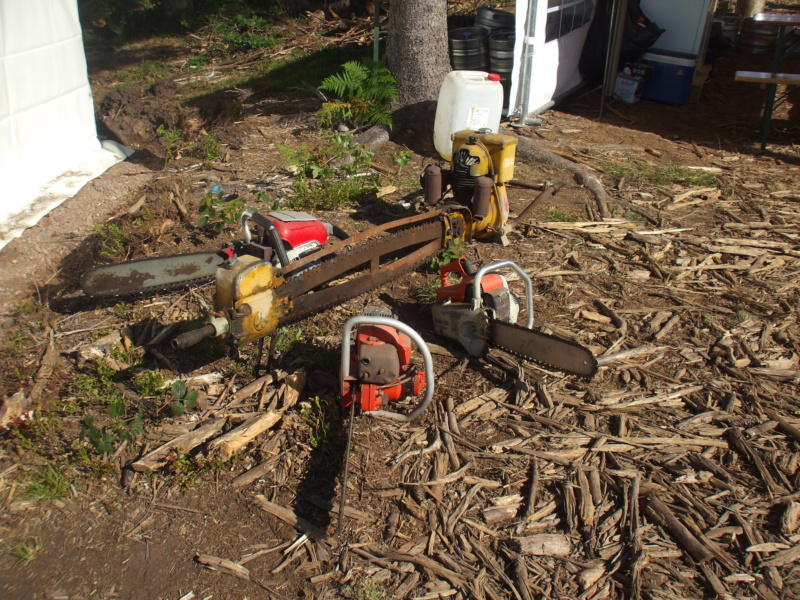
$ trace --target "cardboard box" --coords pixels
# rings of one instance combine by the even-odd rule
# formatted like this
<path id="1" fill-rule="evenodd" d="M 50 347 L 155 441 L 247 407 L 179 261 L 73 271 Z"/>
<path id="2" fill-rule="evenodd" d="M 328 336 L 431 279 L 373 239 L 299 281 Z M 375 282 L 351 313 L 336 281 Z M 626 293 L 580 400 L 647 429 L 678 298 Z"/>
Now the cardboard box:
<path id="1" fill-rule="evenodd" d="M 626 103 L 631 104 L 638 102 L 641 97 L 641 92 L 644 86 L 644 78 L 619 73 L 617 77 L 614 94 L 614 97 Z"/>

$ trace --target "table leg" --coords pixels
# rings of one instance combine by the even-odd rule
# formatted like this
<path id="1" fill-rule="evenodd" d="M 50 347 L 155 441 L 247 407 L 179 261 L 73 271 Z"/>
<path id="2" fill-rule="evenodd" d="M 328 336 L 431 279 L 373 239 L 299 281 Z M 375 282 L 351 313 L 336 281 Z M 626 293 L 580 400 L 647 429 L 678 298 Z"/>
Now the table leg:
<path id="1" fill-rule="evenodd" d="M 761 152 L 765 151 L 771 127 L 771 119 L 774 108 L 777 91 L 777 84 L 768 84 L 761 130 Z M 779 27 L 778 30 L 775 49 L 773 57 L 772 72 L 774 73 L 778 72 L 780 64 L 785 57 L 784 50 L 786 27 Z"/>
<path id="2" fill-rule="evenodd" d="M 761 150 L 765 151 L 767 146 L 767 142 L 771 126 L 771 120 L 774 107 L 777 90 L 777 84 L 769 84 L 767 87 L 767 92 L 761 128 Z"/>

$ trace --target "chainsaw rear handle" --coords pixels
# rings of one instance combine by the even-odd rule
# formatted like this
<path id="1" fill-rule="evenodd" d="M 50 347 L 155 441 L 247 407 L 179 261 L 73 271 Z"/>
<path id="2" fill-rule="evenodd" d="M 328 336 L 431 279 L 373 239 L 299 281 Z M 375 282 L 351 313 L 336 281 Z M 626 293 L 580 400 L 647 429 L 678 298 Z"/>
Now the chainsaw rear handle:
<path id="1" fill-rule="evenodd" d="M 370 411 L 370 415 L 402 422 L 411 422 L 425 411 L 433 398 L 434 388 L 434 377 L 432 356 L 426 343 L 416 331 L 409 326 L 393 318 L 379 316 L 361 315 L 350 318 L 345 324 L 343 331 L 342 351 L 340 369 L 340 388 L 343 387 L 343 382 L 350 369 L 350 345 L 352 329 L 362 324 L 392 327 L 408 335 L 416 344 L 423 357 L 424 366 L 426 378 L 425 383 L 425 395 L 421 403 L 408 415 L 404 415 L 389 411 Z"/>
<path id="2" fill-rule="evenodd" d="M 251 240 L 251 234 L 247 221 L 251 220 L 265 230 L 269 236 L 272 248 L 276 252 L 281 267 L 287 267 L 290 262 L 285 248 L 277 230 L 271 220 L 267 218 L 255 211 L 249 209 L 242 212 L 241 223 L 246 243 L 249 244 Z"/>
<path id="3" fill-rule="evenodd" d="M 440 274 L 441 286 L 449 285 L 450 282 L 449 277 L 450 274 L 454 274 L 461 277 L 468 276 L 474 276 L 477 271 L 476 264 L 480 264 L 481 261 L 471 260 L 462 257 L 456 260 L 453 260 L 448 263 L 441 269 Z"/>
<path id="4" fill-rule="evenodd" d="M 487 272 L 499 269 L 505 267 L 510 267 L 521 277 L 525 284 L 526 292 L 527 320 L 526 328 L 531 329 L 534 321 L 533 302 L 533 290 L 531 278 L 517 264 L 512 261 L 502 261 L 482 267 L 475 276 L 473 284 L 475 290 L 480 290 L 481 281 L 483 277 Z M 474 293 L 472 301 L 472 311 L 480 311 L 482 307 L 482 299 L 480 293 Z"/>

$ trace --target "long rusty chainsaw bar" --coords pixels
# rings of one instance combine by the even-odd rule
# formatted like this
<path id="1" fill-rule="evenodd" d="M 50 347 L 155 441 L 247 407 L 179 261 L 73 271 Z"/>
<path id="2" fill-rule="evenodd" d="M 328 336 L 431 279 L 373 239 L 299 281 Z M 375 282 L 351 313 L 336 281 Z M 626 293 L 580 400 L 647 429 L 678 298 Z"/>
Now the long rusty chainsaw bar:
<path id="1" fill-rule="evenodd" d="M 215 328 L 207 329 L 208 335 L 230 334 L 231 340 L 238 345 L 254 341 L 270 334 L 280 325 L 305 318 L 388 282 L 434 256 L 454 239 L 469 236 L 469 215 L 468 211 L 452 209 L 421 214 L 369 229 L 348 239 L 329 246 L 281 269 L 249 257 L 241 257 L 223 265 L 216 278 L 215 313 L 222 316 L 217 318 Z M 186 340 L 179 336 L 173 345 L 184 347 Z M 199 341 L 194 335 L 191 342 Z"/>

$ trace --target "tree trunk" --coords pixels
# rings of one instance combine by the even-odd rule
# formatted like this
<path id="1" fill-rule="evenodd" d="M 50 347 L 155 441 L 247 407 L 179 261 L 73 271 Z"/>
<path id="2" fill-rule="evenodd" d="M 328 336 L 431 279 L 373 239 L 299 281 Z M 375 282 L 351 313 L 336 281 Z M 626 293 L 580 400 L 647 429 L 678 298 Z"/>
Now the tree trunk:
<path id="1" fill-rule="evenodd" d="M 746 17 L 751 17 L 763 11 L 765 7 L 765 0 L 738 0 L 737 5 L 737 13 L 745 16 Z"/>
<path id="2" fill-rule="evenodd" d="M 447 5 L 446 0 L 392 0 L 390 8 L 387 47 L 387 56 L 388 66 L 397 80 L 398 88 L 397 108 L 427 100 L 436 100 L 443 78 L 450 70 L 446 17 Z"/>

